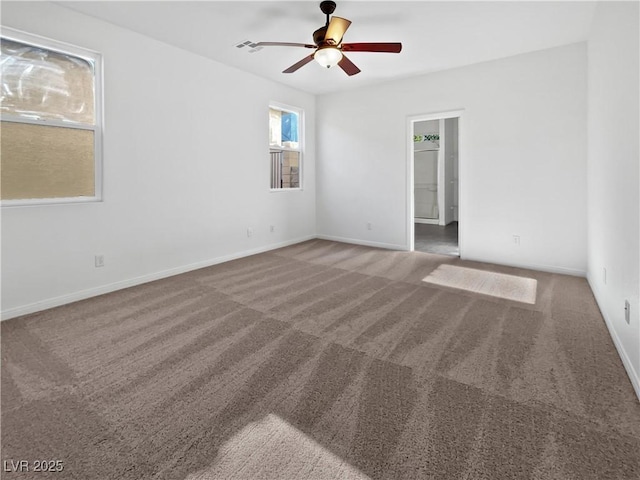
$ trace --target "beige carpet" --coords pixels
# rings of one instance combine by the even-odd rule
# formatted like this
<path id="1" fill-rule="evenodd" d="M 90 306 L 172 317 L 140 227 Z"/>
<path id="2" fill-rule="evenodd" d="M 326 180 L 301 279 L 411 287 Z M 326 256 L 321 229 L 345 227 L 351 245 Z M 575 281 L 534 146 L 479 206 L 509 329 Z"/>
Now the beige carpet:
<path id="1" fill-rule="evenodd" d="M 635 479 L 640 478 L 640 408 L 585 279 L 490 265 L 421 253 L 396 252 L 316 240 L 121 291 L 2 323 L 2 460 L 63 460 L 64 473 L 3 473 L 2 479 L 344 479 Z M 484 293 L 422 281 L 451 267 L 531 279 L 537 284 L 533 304 L 492 295 L 505 286 Z"/>

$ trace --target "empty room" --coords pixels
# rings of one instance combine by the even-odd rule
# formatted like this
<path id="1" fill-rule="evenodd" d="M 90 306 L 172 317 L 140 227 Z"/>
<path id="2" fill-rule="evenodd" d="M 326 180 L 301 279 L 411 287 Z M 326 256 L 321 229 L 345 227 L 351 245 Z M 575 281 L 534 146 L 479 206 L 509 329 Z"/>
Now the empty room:
<path id="1" fill-rule="evenodd" d="M 253 479 L 636 480 L 640 477 L 640 2 L 315 1 L 93 1 L 59 2 L 3 1 L 0 6 L 1 385 L 1 479 L 158 480 Z"/>

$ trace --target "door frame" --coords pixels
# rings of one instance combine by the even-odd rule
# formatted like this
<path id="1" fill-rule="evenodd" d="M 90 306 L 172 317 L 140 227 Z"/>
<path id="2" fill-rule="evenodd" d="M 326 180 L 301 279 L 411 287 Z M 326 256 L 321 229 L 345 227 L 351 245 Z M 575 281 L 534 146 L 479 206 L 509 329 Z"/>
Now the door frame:
<path id="1" fill-rule="evenodd" d="M 405 248 L 409 251 L 415 251 L 415 203 L 414 180 L 414 149 L 413 140 L 414 124 L 421 121 L 438 120 L 442 120 L 452 118 L 458 118 L 458 238 L 460 258 L 463 258 L 464 242 L 464 230 L 463 214 L 465 210 L 463 206 L 465 203 L 463 184 L 464 180 L 463 170 L 464 154 L 463 143 L 462 139 L 464 134 L 464 109 L 453 110 L 413 115 L 407 117 L 407 130 L 406 137 L 407 141 L 406 200 L 406 210 L 407 214 L 406 223 L 407 240 Z"/>

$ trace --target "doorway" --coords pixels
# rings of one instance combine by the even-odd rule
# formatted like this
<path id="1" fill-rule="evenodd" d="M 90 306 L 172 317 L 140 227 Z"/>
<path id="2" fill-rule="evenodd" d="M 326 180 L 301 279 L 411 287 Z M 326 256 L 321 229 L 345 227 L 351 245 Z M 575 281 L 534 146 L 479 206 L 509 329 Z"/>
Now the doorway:
<path id="1" fill-rule="evenodd" d="M 409 214 L 408 225 L 409 249 L 436 254 L 460 256 L 459 227 L 459 134 L 461 111 L 412 117 L 409 119 L 410 143 L 408 168 Z"/>

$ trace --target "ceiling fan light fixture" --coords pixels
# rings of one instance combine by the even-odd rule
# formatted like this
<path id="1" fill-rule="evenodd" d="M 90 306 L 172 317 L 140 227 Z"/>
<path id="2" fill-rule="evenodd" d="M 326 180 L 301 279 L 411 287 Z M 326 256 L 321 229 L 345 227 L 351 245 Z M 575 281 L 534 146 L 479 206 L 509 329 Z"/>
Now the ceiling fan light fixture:
<path id="1" fill-rule="evenodd" d="M 329 46 L 320 48 L 316 51 L 314 55 L 314 59 L 322 66 L 328 68 L 336 65 L 342 60 L 343 56 L 342 52 L 337 48 L 333 46 Z"/>

